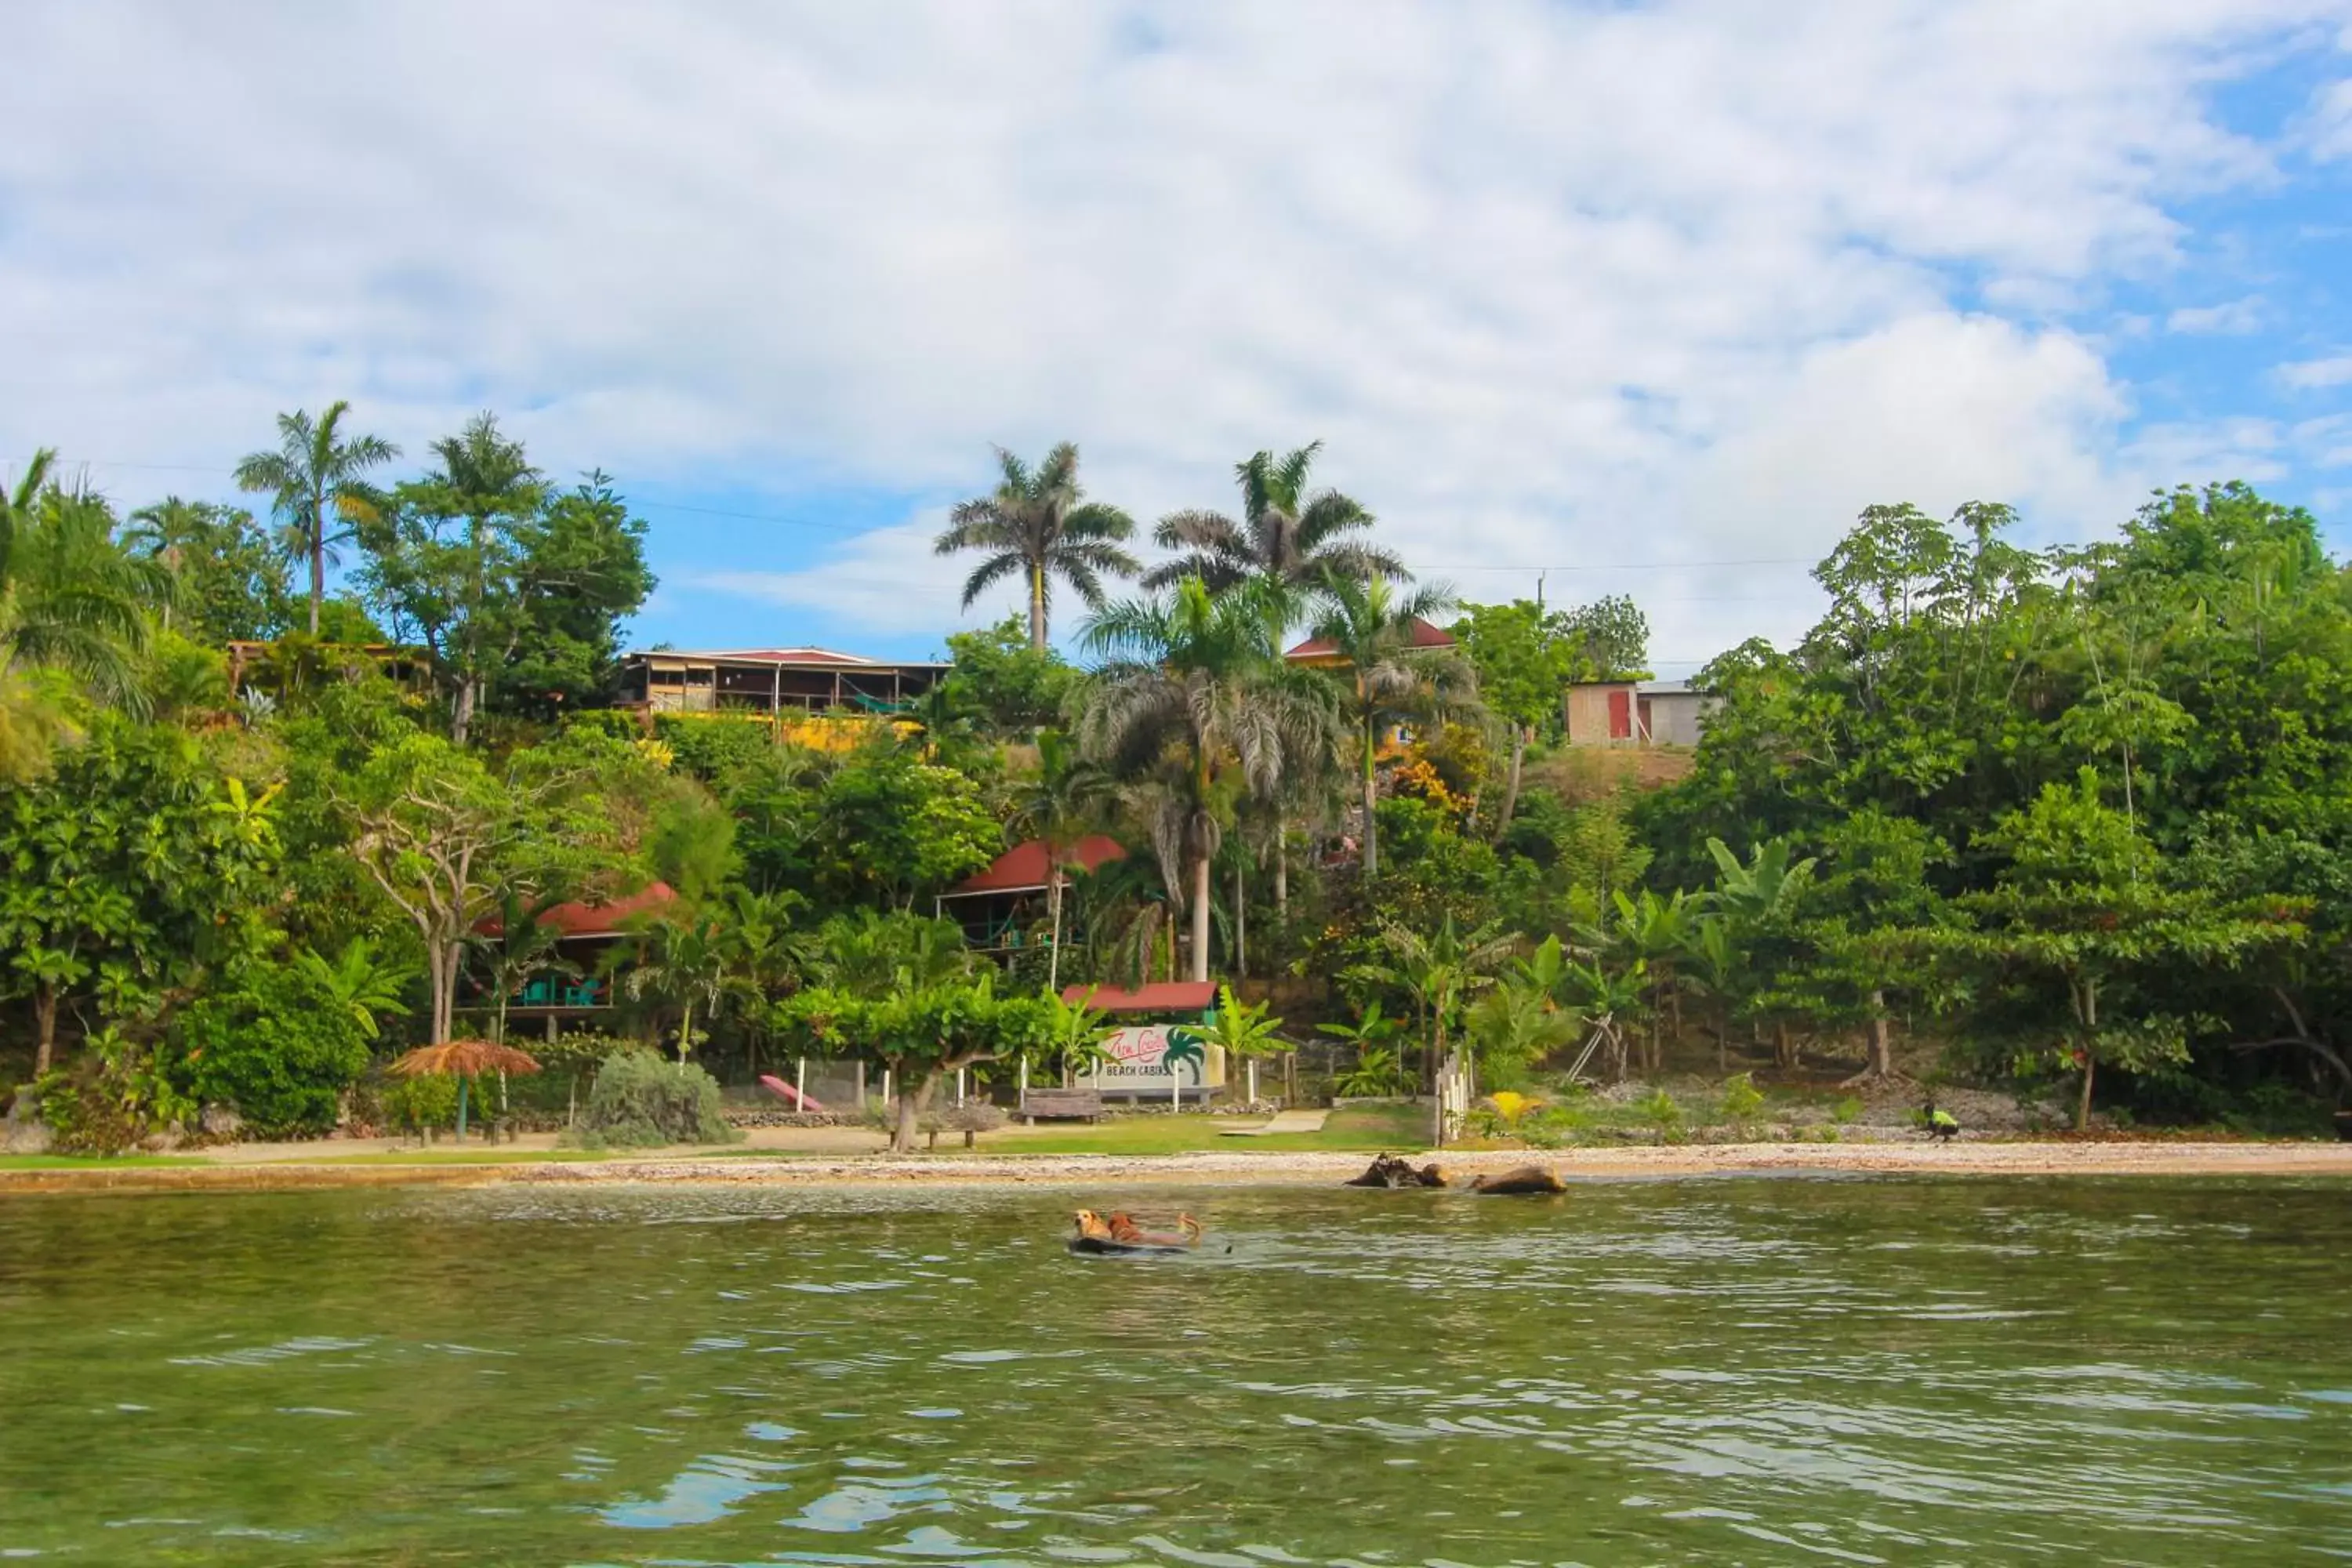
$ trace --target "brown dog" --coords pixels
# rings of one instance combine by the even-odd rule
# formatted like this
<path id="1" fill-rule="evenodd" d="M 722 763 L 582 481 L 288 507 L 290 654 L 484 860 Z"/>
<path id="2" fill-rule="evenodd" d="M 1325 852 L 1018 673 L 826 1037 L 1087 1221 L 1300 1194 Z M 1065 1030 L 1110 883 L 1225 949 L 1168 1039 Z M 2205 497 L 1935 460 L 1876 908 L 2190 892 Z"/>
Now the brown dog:
<path id="1" fill-rule="evenodd" d="M 1198 1247 L 1204 1228 L 1190 1214 L 1180 1214 L 1177 1222 L 1179 1232 L 1174 1234 L 1150 1232 L 1141 1229 L 1126 1212 L 1114 1212 L 1106 1222 L 1109 1237 L 1121 1245 L 1136 1246 Z"/>

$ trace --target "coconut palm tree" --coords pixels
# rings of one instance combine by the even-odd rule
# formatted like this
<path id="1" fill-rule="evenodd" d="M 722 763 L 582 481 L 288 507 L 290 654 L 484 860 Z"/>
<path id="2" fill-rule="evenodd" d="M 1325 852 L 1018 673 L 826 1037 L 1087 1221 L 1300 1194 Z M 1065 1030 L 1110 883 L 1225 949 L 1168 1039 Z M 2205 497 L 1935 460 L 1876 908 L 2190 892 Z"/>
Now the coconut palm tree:
<path id="1" fill-rule="evenodd" d="M 1198 579 L 1187 579 L 1171 595 L 1111 605 L 1090 620 L 1080 639 L 1085 651 L 1106 661 L 1080 691 L 1077 735 L 1084 751 L 1122 778 L 1150 781 L 1151 836 L 1172 896 L 1188 901 L 1192 926 L 1191 977 L 1208 979 L 1211 868 L 1237 796 L 1245 791 L 1271 796 L 1286 770 L 1335 743 L 1338 714 L 1329 683 L 1281 659 L 1277 646 L 1284 613 L 1279 596 L 1255 584 L 1214 598 Z"/>
<path id="2" fill-rule="evenodd" d="M 1093 609 L 1105 603 L 1104 575 L 1132 576 L 1140 566 L 1120 545 L 1136 531 L 1132 519 L 1114 506 L 1087 501 L 1077 478 L 1078 450 L 1073 443 L 1056 445 L 1034 470 L 1009 450 L 996 448 L 1002 477 L 994 492 L 959 503 L 934 545 L 939 555 L 978 550 L 986 556 L 966 580 L 961 603 L 968 609 L 989 586 L 1017 573 L 1026 576 L 1031 643 L 1038 653 L 1046 649 L 1052 578 L 1058 575 Z"/>
<path id="3" fill-rule="evenodd" d="M 1312 589 L 1331 574 L 1360 580 L 1378 573 L 1407 582 L 1411 579 L 1398 556 L 1353 536 L 1370 527 L 1375 518 L 1361 504 L 1334 490 L 1309 491 L 1308 476 L 1322 445 L 1318 440 L 1278 458 L 1262 450 L 1235 467 L 1244 502 L 1240 521 L 1207 510 L 1181 511 L 1162 518 L 1154 533 L 1160 545 L 1184 552 L 1144 575 L 1143 586 L 1156 590 L 1193 576 L 1217 595 L 1253 578 L 1270 579 L 1297 590 Z"/>
<path id="4" fill-rule="evenodd" d="M 396 458 L 399 447 L 373 435 L 342 436 L 341 422 L 350 406 L 346 400 L 336 400 L 314 421 L 305 410 L 278 416 L 280 448 L 249 454 L 235 468 L 235 479 L 243 490 L 271 493 L 274 510 L 285 524 L 284 544 L 289 559 L 307 559 L 310 569 L 309 631 L 317 637 L 325 590 L 325 570 L 334 544 L 355 525 L 379 517 L 383 498 L 362 477 L 365 471 Z M 331 532 L 330 512 L 341 527 Z"/>
<path id="5" fill-rule="evenodd" d="M 1381 739 L 1390 727 L 1402 720 L 1435 721 L 1475 706 L 1475 675 L 1468 662 L 1451 647 L 1416 647 L 1415 637 L 1423 623 L 1451 611 L 1457 602 L 1450 587 L 1436 584 L 1402 595 L 1382 572 L 1360 579 L 1332 574 L 1318 585 L 1322 605 L 1313 632 L 1341 662 L 1329 670 L 1343 689 L 1343 700 L 1357 746 L 1364 823 L 1362 874 L 1368 880 L 1378 873 L 1376 763 Z"/>
<path id="6" fill-rule="evenodd" d="M 43 666 L 66 673 L 102 699 L 143 717 L 148 698 L 140 680 L 140 659 L 150 641 L 149 608 L 169 603 L 174 583 L 167 565 L 125 552 L 115 540 L 115 518 L 103 499 L 83 489 L 67 489 L 54 478 L 54 451 L 40 450 L 13 489 L 0 494 L 0 677 L 16 676 Z"/>

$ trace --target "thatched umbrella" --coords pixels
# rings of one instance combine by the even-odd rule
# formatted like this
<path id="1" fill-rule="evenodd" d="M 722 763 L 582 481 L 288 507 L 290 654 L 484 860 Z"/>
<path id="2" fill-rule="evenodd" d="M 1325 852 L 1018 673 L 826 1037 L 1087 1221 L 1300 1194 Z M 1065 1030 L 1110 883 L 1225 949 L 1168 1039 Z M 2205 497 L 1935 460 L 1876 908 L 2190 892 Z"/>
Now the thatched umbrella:
<path id="1" fill-rule="evenodd" d="M 389 1063 L 390 1071 L 407 1077 L 452 1072 L 458 1077 L 460 1090 L 457 1108 L 457 1138 L 461 1142 L 466 1131 L 468 1080 L 485 1071 L 526 1074 L 541 1071 L 541 1064 L 528 1053 L 515 1047 L 481 1040 L 456 1040 L 413 1049 Z"/>

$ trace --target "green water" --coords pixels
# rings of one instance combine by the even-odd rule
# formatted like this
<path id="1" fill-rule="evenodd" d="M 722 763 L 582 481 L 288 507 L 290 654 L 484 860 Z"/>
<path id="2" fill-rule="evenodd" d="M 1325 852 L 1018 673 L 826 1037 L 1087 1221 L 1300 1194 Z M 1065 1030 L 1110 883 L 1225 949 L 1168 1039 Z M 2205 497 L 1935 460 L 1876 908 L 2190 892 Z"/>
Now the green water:
<path id="1" fill-rule="evenodd" d="M 1726 1179 L 1584 1185 L 1559 1200 L 1276 1189 L 1202 1192 L 504 1190 L 0 1201 L 0 1558 L 76 1563 L 770 1563 L 1234 1564 L 2289 1563 L 2352 1557 L 2352 1188 L 2344 1184 Z M 1150 1264 L 1069 1258 L 1058 1237 L 1076 1202 L 1200 1213 L 1232 1250 Z"/>

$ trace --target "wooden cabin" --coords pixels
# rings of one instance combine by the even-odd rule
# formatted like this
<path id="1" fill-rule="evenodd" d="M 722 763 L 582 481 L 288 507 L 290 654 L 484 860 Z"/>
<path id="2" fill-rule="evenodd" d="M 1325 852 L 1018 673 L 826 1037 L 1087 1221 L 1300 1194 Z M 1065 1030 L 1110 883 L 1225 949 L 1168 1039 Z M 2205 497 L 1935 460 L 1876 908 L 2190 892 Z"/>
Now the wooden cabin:
<path id="1" fill-rule="evenodd" d="M 887 716 L 903 712 L 913 699 L 930 689 L 952 667 L 943 662 L 879 660 L 814 646 L 711 652 L 657 650 L 626 654 L 620 664 L 620 702 L 656 713 L 730 713 L 772 718 L 839 712 Z"/>
<path id="2" fill-rule="evenodd" d="M 1005 851 L 986 868 L 936 898 L 934 914 L 955 921 L 963 928 L 966 942 L 976 951 L 1001 955 L 1016 952 L 1031 940 L 1031 929 L 1049 920 L 1049 863 L 1045 843 L 1033 839 Z M 1123 847 L 1106 835 L 1090 835 L 1069 847 L 1065 855 L 1065 902 L 1069 897 L 1068 879 L 1127 857 Z"/>
<path id="3" fill-rule="evenodd" d="M 527 981 L 508 1001 L 508 1018 L 541 1020 L 547 1038 L 554 1039 L 565 1022 L 591 1023 L 613 1012 L 616 977 L 605 972 L 612 950 L 632 936 L 632 922 L 655 914 L 676 900 L 674 889 L 656 880 L 636 893 L 606 904 L 568 900 L 541 910 L 537 924 L 558 933 L 551 964 Z M 494 1005 L 477 981 L 459 1005 L 477 1009 Z M 480 935 L 493 938 L 503 932 L 502 921 L 493 915 L 476 927 Z"/>

